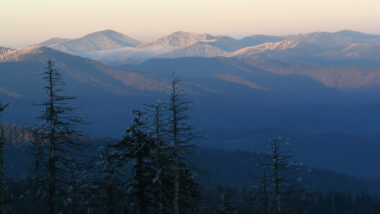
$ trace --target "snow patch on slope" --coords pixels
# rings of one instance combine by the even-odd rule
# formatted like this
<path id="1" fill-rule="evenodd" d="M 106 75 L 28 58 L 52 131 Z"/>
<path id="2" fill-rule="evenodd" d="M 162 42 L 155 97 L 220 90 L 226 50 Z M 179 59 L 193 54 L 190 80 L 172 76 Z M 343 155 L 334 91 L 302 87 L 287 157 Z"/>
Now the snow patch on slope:
<path id="1" fill-rule="evenodd" d="M 247 57 L 262 53 L 269 50 L 282 50 L 289 49 L 297 47 L 299 43 L 295 41 L 291 41 L 283 40 L 284 41 L 276 42 L 270 42 L 254 46 L 243 48 L 232 53 L 227 55 L 227 56 L 232 57 Z"/>

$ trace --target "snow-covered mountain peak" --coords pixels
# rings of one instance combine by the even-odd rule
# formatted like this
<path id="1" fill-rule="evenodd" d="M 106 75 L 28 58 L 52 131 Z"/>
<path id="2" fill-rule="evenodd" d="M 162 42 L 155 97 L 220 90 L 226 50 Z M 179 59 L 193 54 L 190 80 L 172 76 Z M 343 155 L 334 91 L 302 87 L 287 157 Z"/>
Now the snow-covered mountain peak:
<path id="1" fill-rule="evenodd" d="M 232 53 L 227 56 L 234 57 L 238 56 L 242 57 L 246 57 L 265 52 L 265 51 L 272 50 L 283 50 L 297 47 L 298 44 L 300 44 L 296 41 L 292 41 L 284 40 L 283 41 L 275 42 L 269 42 L 254 46 L 243 48 Z"/>

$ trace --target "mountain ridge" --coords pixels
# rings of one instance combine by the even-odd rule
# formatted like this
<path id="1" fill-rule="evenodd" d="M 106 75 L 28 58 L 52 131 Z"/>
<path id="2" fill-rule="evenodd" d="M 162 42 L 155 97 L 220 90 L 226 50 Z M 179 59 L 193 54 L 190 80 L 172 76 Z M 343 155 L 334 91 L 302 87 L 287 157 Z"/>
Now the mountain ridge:
<path id="1" fill-rule="evenodd" d="M 284 36 L 258 35 L 247 36 L 240 39 L 236 39 L 228 36 L 215 36 L 208 34 L 199 34 L 182 31 L 178 31 L 152 41 L 142 42 L 112 30 L 105 30 L 92 33 L 73 40 L 51 39 L 39 44 L 72 54 L 82 56 L 112 64 L 118 64 L 125 61 L 143 61 L 152 58 L 163 58 L 167 57 L 171 58 L 188 57 L 234 57 L 234 53 L 242 52 L 248 49 L 256 50 L 266 44 L 269 49 L 280 42 L 297 43 L 298 46 L 291 55 L 295 57 L 306 57 L 312 60 L 320 60 L 319 56 L 329 55 L 328 59 L 337 59 L 341 60 L 338 50 L 347 48 L 353 45 L 367 45 L 372 46 L 366 49 L 362 49 L 363 56 L 367 56 L 374 53 L 375 55 L 380 54 L 377 48 L 380 44 L 380 35 L 365 34 L 360 32 L 346 30 L 334 32 L 316 32 L 304 34 L 293 34 Z M 361 58 L 357 54 L 347 54 L 346 59 L 350 59 Z M 278 56 L 289 58 L 278 53 L 274 50 L 271 50 L 272 57 Z M 279 53 L 284 51 L 282 49 L 278 49 Z M 336 55 L 331 55 L 335 51 Z M 265 57 L 266 53 L 262 51 Z M 260 53 L 257 53 L 253 56 L 256 56 Z"/>
<path id="2" fill-rule="evenodd" d="M 48 40 L 39 44 L 45 45 L 44 44 L 48 43 L 47 47 L 51 47 L 62 51 L 75 53 L 76 52 L 90 51 L 107 50 L 120 48 L 125 47 L 136 47 L 141 42 L 125 35 L 112 30 L 103 30 L 105 31 L 100 31 L 88 34 L 82 37 L 75 39 L 63 41 L 59 40 L 59 43 L 50 43 L 50 45 Z"/>

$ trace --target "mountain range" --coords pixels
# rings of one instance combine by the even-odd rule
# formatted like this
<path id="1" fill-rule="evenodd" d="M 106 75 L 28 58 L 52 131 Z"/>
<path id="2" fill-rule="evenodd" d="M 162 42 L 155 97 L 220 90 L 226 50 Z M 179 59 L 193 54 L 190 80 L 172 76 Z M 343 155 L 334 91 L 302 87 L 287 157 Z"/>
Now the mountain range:
<path id="1" fill-rule="evenodd" d="M 99 61 L 112 66 L 119 66 L 134 64 L 140 64 L 151 59 L 165 59 L 170 58 L 174 59 L 184 57 L 231 58 L 270 72 L 282 74 L 296 74 L 309 77 L 329 87 L 347 90 L 370 89 L 377 88 L 380 84 L 380 35 L 372 35 L 346 30 L 333 33 L 321 32 L 283 36 L 254 35 L 240 39 L 236 39 L 226 36 L 215 36 L 207 34 L 197 34 L 179 31 L 153 41 L 144 42 L 136 40 L 117 32 L 109 30 L 89 34 L 80 38 L 71 40 L 54 38 L 39 44 L 61 51 Z"/>
<path id="2" fill-rule="evenodd" d="M 251 140 L 265 142 L 265 137 L 258 130 L 268 129 L 281 131 L 264 132 L 268 135 L 292 133 L 298 146 L 296 151 L 302 154 L 300 160 L 314 166 L 324 167 L 353 175 L 369 177 L 380 177 L 375 165 L 369 163 L 380 161 L 374 153 L 377 148 L 374 144 L 377 135 L 380 128 L 378 121 L 380 114 L 380 59 L 380 36 L 350 31 L 343 31 L 332 33 L 316 33 L 279 36 L 255 35 L 239 39 L 223 36 L 177 32 L 153 41 L 139 41 L 114 31 L 107 30 L 93 33 L 78 39 L 53 38 L 40 44 L 16 50 L 0 46 L 0 101 L 11 103 L 11 107 L 2 116 L 4 121 L 21 125 L 30 124 L 39 113 L 39 106 L 31 105 L 44 101 L 43 83 L 40 74 L 46 67 L 47 59 L 53 60 L 66 83 L 64 90 L 65 94 L 79 97 L 74 103 L 78 108 L 78 113 L 88 118 L 90 133 L 95 136 L 108 135 L 119 138 L 129 123 L 130 113 L 133 109 L 142 108 L 143 104 L 166 100 L 171 81 L 175 76 L 182 79 L 182 86 L 187 94 L 195 100 L 194 123 L 202 129 L 214 130 L 205 142 L 206 146 L 221 147 L 233 149 L 256 150 L 255 146 L 250 144 Z M 367 163 L 368 170 L 363 170 L 357 165 L 358 157 L 354 157 L 355 151 L 360 151 L 364 154 L 372 154 L 359 159 Z M 351 140 L 343 152 L 348 158 L 343 158 L 328 149 L 329 144 L 334 151 L 344 146 L 347 139 Z M 317 156 L 316 161 L 307 157 L 310 152 Z M 217 138 L 221 133 L 229 133 L 223 139 Z M 241 129 L 254 134 L 240 133 Z M 356 167 L 346 168 L 347 163 Z M 334 161 L 334 166 L 327 163 Z"/>
<path id="3" fill-rule="evenodd" d="M 241 39 L 236 39 L 226 36 L 215 36 L 208 34 L 198 34 L 179 31 L 155 40 L 146 42 L 137 40 L 117 32 L 110 30 L 106 30 L 93 33 L 77 39 L 63 39 L 55 38 L 38 44 L 69 53 L 104 61 L 110 63 L 121 63 L 126 60 L 131 60 L 135 59 L 144 60 L 151 58 L 155 58 L 204 57 L 215 57 L 219 56 L 232 57 L 257 57 L 289 59 L 301 56 L 321 60 L 342 59 L 351 60 L 371 56 L 372 60 L 378 62 L 380 55 L 379 49 L 380 45 L 380 35 L 370 35 L 348 30 L 333 33 L 321 32 L 283 36 L 256 35 L 245 37 Z"/>

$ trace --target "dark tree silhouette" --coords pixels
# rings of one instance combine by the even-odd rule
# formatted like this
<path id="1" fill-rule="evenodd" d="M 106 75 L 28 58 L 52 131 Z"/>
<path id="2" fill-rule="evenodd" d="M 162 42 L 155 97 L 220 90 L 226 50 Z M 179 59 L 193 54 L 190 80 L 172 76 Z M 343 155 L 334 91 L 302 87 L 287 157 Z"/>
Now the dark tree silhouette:
<path id="1" fill-rule="evenodd" d="M 81 124 L 81 118 L 70 114 L 74 111 L 74 108 L 69 106 L 68 102 L 76 98 L 62 95 L 63 90 L 61 88 L 64 84 L 58 71 L 55 67 L 53 62 L 49 60 L 47 63 L 47 67 L 42 74 L 42 78 L 47 82 L 46 86 L 44 87 L 48 96 L 47 101 L 40 104 L 44 109 L 43 113 L 39 118 L 43 124 L 41 136 L 41 139 L 47 143 L 48 151 L 47 165 L 48 177 L 49 201 L 48 205 L 50 214 L 58 214 L 57 207 L 58 192 L 64 198 L 69 184 L 67 171 L 73 166 L 75 156 L 79 150 L 80 144 L 77 137 L 80 135 L 78 131 L 78 125 Z M 66 200 L 63 198 L 58 201 L 62 202 Z"/>
<path id="2" fill-rule="evenodd" d="M 135 117 L 132 125 L 127 130 L 122 140 L 115 145 L 116 153 L 115 155 L 119 161 L 119 164 L 128 168 L 130 165 L 130 169 L 131 176 L 128 180 L 127 185 L 127 198 L 128 204 L 126 204 L 126 209 L 138 214 L 146 214 L 151 212 L 153 205 L 152 195 L 153 189 L 153 182 L 154 172 L 152 160 L 152 151 L 154 144 L 152 137 L 146 132 L 146 124 L 143 113 L 139 111 L 132 111 Z"/>
<path id="3" fill-rule="evenodd" d="M 154 193 L 155 209 L 155 213 L 160 214 L 168 213 L 172 208 L 170 205 L 169 201 L 171 201 L 173 190 L 172 182 L 173 178 L 172 174 L 173 170 L 173 161 L 172 155 L 173 150 L 171 146 L 170 147 L 170 142 L 166 134 L 167 132 L 168 121 L 165 117 L 165 112 L 165 106 L 163 102 L 159 102 L 152 105 L 146 105 L 147 116 L 149 116 L 151 125 L 150 133 L 154 140 L 153 157 L 154 171 L 155 169 L 153 183 L 154 181 Z"/>
<path id="4" fill-rule="evenodd" d="M 188 152 L 190 148 L 194 148 L 196 144 L 193 144 L 194 139 L 197 137 L 190 122 L 191 117 L 192 103 L 185 95 L 183 89 L 179 86 L 180 80 L 174 79 L 171 85 L 170 101 L 167 105 L 168 111 L 168 134 L 172 143 L 173 148 L 174 170 L 174 183 L 173 206 L 173 210 L 174 214 L 187 213 L 184 209 L 189 208 L 184 202 L 181 211 L 181 202 L 187 201 L 193 203 L 189 198 L 185 199 L 187 195 L 190 196 L 195 196 L 197 191 L 195 182 L 194 182 L 192 173 L 188 168 L 188 163 L 184 161 L 186 152 Z M 181 176 L 188 179 L 181 181 Z M 191 191 L 184 191 L 185 188 Z M 191 208 L 195 207 L 194 203 Z"/>
<path id="5" fill-rule="evenodd" d="M 275 203 L 276 213 L 279 214 L 283 213 L 284 197 L 289 197 L 293 194 L 297 192 L 295 185 L 294 186 L 295 181 L 294 176 L 296 176 L 296 171 L 297 167 L 290 162 L 290 159 L 294 156 L 289 152 L 283 150 L 283 146 L 287 144 L 281 137 L 275 137 L 270 138 L 271 153 L 272 157 L 272 161 L 271 168 L 273 172 L 272 184 L 274 187 L 274 199 Z"/>

